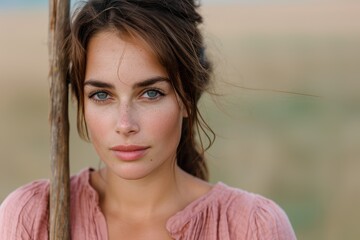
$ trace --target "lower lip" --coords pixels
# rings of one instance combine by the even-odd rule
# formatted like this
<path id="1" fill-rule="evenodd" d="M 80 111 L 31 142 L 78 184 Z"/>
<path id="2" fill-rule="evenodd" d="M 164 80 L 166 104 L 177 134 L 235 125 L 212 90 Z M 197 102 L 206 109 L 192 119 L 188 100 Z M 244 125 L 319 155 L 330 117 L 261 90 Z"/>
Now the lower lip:
<path id="1" fill-rule="evenodd" d="M 142 150 L 128 151 L 114 151 L 114 155 L 119 159 L 125 161 L 133 161 L 137 160 L 141 158 L 145 155 L 147 149 L 140 149 Z"/>

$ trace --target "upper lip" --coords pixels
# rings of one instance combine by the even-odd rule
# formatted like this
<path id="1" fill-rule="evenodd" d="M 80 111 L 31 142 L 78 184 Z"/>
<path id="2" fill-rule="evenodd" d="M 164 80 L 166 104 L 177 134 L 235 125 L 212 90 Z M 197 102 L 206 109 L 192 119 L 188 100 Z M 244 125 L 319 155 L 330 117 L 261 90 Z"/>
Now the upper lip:
<path id="1" fill-rule="evenodd" d="M 117 146 L 111 147 L 110 150 L 117 151 L 126 152 L 139 151 L 144 150 L 148 148 L 149 148 L 149 146 L 133 145 L 119 145 Z"/>

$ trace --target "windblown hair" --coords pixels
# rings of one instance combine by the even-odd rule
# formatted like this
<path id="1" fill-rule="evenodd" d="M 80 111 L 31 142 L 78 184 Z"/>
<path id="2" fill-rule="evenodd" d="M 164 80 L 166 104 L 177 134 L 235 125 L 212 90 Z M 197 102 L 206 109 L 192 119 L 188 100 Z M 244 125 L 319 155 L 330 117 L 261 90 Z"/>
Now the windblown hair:
<path id="1" fill-rule="evenodd" d="M 120 38 L 124 36 L 137 36 L 144 40 L 150 47 L 160 63 L 166 70 L 169 78 L 174 89 L 184 104 L 188 114 L 183 123 L 181 137 L 177 152 L 177 165 L 190 174 L 208 181 L 208 170 L 204 158 L 204 148 L 200 132 L 202 131 L 209 141 L 209 148 L 216 136 L 203 119 L 198 109 L 197 104 L 202 94 L 208 87 L 211 75 L 211 65 L 205 55 L 205 48 L 199 26 L 202 22 L 202 18 L 197 11 L 199 5 L 192 0 L 89 0 L 75 12 L 71 27 L 71 32 L 69 45 L 71 66 L 71 86 L 73 94 L 76 98 L 78 107 L 77 125 L 80 136 L 85 139 L 89 140 L 84 114 L 84 82 L 88 41 L 96 34 L 103 31 L 112 31 L 118 33 Z M 200 142 L 200 148 L 196 143 L 195 137 L 197 132 Z"/>

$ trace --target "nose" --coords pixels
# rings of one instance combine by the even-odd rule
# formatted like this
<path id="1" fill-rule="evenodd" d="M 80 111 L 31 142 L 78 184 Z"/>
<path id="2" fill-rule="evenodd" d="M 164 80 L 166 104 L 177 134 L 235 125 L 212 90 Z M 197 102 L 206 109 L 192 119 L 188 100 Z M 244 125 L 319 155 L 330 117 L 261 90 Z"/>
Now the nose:
<path id="1" fill-rule="evenodd" d="M 120 104 L 119 108 L 118 106 L 118 111 L 116 124 L 115 131 L 119 134 L 125 135 L 129 135 L 137 133 L 140 129 L 140 127 L 138 123 L 136 115 L 137 115 L 136 110 L 136 109 L 129 104 Z"/>

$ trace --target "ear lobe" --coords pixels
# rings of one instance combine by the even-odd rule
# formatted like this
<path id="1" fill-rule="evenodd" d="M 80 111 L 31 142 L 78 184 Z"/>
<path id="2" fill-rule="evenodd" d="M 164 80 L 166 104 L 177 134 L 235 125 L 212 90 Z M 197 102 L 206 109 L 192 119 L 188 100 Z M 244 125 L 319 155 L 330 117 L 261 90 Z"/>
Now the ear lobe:
<path id="1" fill-rule="evenodd" d="M 184 104 L 185 103 L 180 102 L 180 107 L 181 113 L 183 118 L 187 118 L 188 116 L 189 115 L 187 110 Z"/>
<path id="2" fill-rule="evenodd" d="M 178 96 L 177 97 L 177 98 L 181 112 L 183 118 L 187 118 L 188 116 L 189 115 L 187 110 L 184 104 Z"/>
<path id="3" fill-rule="evenodd" d="M 181 107 L 182 113 L 183 118 L 187 118 L 188 117 L 188 113 L 186 108 L 183 106 Z"/>
<path id="4" fill-rule="evenodd" d="M 181 99 L 178 95 L 176 95 L 177 99 L 181 112 L 183 118 L 187 118 L 189 115 L 186 107 L 185 106 L 185 105 Z"/>

